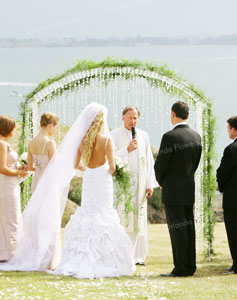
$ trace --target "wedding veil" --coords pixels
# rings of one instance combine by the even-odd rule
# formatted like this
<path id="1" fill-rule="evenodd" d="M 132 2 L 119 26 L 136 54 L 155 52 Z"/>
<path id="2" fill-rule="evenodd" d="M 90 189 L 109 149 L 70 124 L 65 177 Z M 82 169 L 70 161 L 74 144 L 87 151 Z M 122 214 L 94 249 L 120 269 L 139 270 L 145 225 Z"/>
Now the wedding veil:
<path id="1" fill-rule="evenodd" d="M 0 264 L 0 270 L 20 270 L 25 271 L 46 270 L 50 264 L 55 251 L 57 236 L 60 231 L 61 221 L 67 198 L 70 182 L 75 173 L 74 165 L 79 146 L 88 129 L 101 109 L 104 114 L 104 134 L 109 137 L 109 131 L 107 121 L 107 110 L 105 106 L 92 102 L 81 112 L 79 116 L 73 124 L 60 145 L 57 153 L 53 156 L 32 196 L 29 201 L 23 213 L 23 230 L 14 255 L 8 263 Z"/>

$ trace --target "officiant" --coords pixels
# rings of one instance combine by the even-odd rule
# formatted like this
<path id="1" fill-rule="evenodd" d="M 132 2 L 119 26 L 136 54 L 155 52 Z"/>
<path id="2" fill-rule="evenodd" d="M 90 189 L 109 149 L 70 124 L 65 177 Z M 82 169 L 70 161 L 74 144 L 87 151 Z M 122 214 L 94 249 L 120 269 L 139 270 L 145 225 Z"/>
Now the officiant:
<path id="1" fill-rule="evenodd" d="M 136 212 L 130 214 L 129 219 L 129 224 L 127 228 L 123 211 L 124 209 L 124 205 L 122 202 L 118 207 L 118 213 L 120 217 L 120 221 L 123 226 L 125 226 L 127 233 L 131 239 L 133 244 L 134 258 L 136 264 L 141 265 L 145 265 L 145 261 L 148 248 L 147 216 L 147 200 L 152 196 L 154 187 L 158 187 L 155 177 L 154 170 L 154 161 L 152 153 L 148 134 L 144 131 L 136 127 L 140 114 L 139 109 L 135 106 L 128 106 L 123 109 L 122 116 L 123 124 L 120 128 L 114 129 L 111 133 L 115 146 L 115 155 L 120 158 L 124 163 L 128 165 L 128 169 L 132 172 L 134 185 L 133 186 L 134 197 L 133 201 L 136 209 Z"/>

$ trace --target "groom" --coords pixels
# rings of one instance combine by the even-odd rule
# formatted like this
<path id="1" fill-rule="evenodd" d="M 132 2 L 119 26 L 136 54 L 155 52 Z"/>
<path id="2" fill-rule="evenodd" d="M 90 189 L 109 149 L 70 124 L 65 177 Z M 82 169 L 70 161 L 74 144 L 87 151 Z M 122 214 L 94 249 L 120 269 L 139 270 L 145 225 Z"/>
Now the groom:
<path id="1" fill-rule="evenodd" d="M 171 111 L 171 121 L 174 126 L 172 130 L 163 135 L 158 155 L 155 164 L 155 172 L 157 181 L 162 188 L 162 202 L 164 203 L 167 221 L 172 247 L 174 268 L 171 273 L 160 275 L 166 277 L 187 276 L 193 275 L 196 270 L 195 230 L 193 208 L 195 200 L 195 189 L 194 174 L 199 164 L 202 150 L 200 135 L 187 125 L 187 121 L 189 114 L 189 106 L 184 102 L 179 101 L 173 104 Z"/>
<path id="2" fill-rule="evenodd" d="M 224 219 L 228 240 L 230 250 L 233 261 L 233 265 L 227 270 L 231 272 L 228 274 L 237 274 L 237 116 L 229 118 L 227 121 L 228 125 L 228 131 L 230 139 L 235 141 L 225 148 L 223 157 L 222 158 L 220 166 L 217 170 L 217 179 L 219 191 L 223 194 L 223 201 Z"/>

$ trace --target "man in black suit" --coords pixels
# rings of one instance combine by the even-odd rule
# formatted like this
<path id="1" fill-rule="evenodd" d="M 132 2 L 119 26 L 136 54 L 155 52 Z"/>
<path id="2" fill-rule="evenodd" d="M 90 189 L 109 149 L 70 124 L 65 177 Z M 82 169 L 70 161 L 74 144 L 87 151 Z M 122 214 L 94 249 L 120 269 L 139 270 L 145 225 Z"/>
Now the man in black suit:
<path id="1" fill-rule="evenodd" d="M 217 170 L 217 179 L 219 191 L 223 194 L 223 203 L 224 219 L 228 240 L 230 250 L 233 261 L 233 266 L 227 270 L 231 272 L 228 274 L 237 274 L 237 116 L 227 119 L 228 127 L 229 138 L 235 141 L 225 148 L 223 157 L 222 158 L 220 166 Z"/>
<path id="2" fill-rule="evenodd" d="M 195 187 L 194 174 L 199 164 L 202 150 L 200 135 L 187 125 L 187 121 L 189 113 L 189 106 L 184 102 L 179 101 L 173 104 L 171 111 L 171 121 L 175 128 L 163 135 L 159 152 L 155 164 L 155 172 L 157 181 L 162 188 L 162 201 L 165 207 L 166 216 L 172 247 L 174 268 L 170 274 L 161 274 L 161 276 L 167 276 L 171 277 L 180 276 L 192 276 L 196 270 L 195 228 L 194 220 L 193 207 L 195 200 Z"/>

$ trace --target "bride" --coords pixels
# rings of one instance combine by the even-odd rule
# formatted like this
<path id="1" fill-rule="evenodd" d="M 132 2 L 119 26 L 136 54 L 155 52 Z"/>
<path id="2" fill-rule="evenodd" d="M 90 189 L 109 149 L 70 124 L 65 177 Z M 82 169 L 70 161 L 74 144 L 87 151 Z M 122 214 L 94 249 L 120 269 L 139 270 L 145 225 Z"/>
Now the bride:
<path id="1" fill-rule="evenodd" d="M 112 174 L 114 170 L 114 161 L 112 143 L 109 137 L 109 132 L 107 122 L 107 111 L 105 107 L 96 103 L 91 103 L 81 113 L 62 142 L 57 153 L 50 162 L 42 177 L 23 214 L 23 229 L 20 245 L 14 257 L 6 264 L 0 264 L 0 270 L 23 270 L 28 271 L 48 269 L 55 249 L 57 232 L 61 223 L 61 219 L 67 197 L 70 181 L 74 174 L 74 168 L 80 168 L 80 161 L 84 162 L 86 168 L 83 180 L 82 195 L 82 204 L 71 219 L 66 228 L 64 245 L 61 263 L 52 274 L 70 275 L 79 278 L 98 278 L 131 275 L 135 269 L 132 257 L 132 246 L 129 238 L 120 224 L 118 214 L 113 208 L 113 191 Z"/>
<path id="2" fill-rule="evenodd" d="M 132 257 L 132 246 L 130 240 L 120 222 L 117 213 L 113 208 L 113 186 L 112 175 L 115 170 L 114 156 L 112 143 L 110 139 L 101 133 L 104 125 L 104 114 L 105 108 L 100 109 L 82 141 L 78 150 L 76 161 L 76 168 L 80 168 L 80 160 L 87 166 L 83 177 L 82 196 L 82 203 L 66 227 L 65 234 L 63 251 L 61 263 L 55 271 L 49 273 L 60 275 L 67 275 L 74 276 L 78 278 L 91 278 L 114 277 L 124 275 L 132 275 L 134 268 L 134 263 Z"/>

